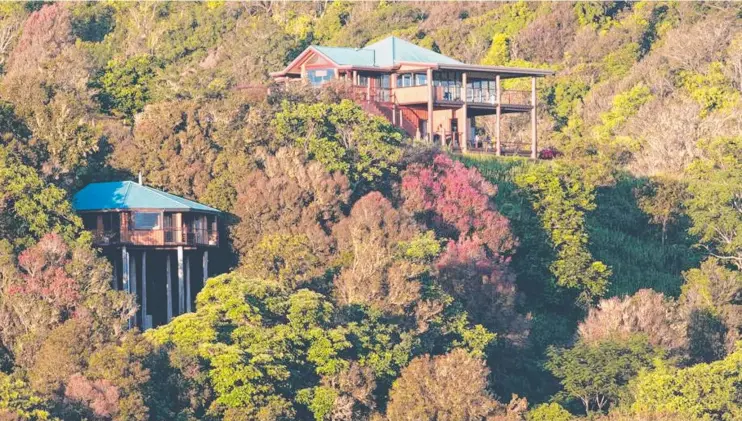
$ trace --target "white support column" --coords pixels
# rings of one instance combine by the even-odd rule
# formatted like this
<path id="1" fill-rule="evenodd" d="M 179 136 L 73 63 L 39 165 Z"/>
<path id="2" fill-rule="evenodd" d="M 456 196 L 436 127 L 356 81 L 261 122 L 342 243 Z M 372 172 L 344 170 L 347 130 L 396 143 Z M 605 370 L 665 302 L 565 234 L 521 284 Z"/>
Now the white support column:
<path id="1" fill-rule="evenodd" d="M 434 136 L 433 137 L 434 125 L 433 121 L 434 107 L 434 93 L 433 76 L 433 72 L 432 68 L 428 68 L 426 76 L 427 77 L 428 93 L 428 102 L 427 106 L 428 111 L 427 120 L 427 128 L 428 142 L 432 145 Z"/>
<path id="2" fill-rule="evenodd" d="M 122 287 L 124 291 L 129 292 L 129 255 L 125 245 L 122 248 Z M 131 328 L 132 326 L 131 319 L 128 322 L 128 327 Z"/>
<path id="3" fill-rule="evenodd" d="M 190 262 L 190 255 L 185 255 L 185 277 L 186 287 L 185 285 L 186 291 L 186 312 L 190 313 L 192 311 L 191 306 L 192 299 L 191 290 Z"/>
<path id="4" fill-rule="evenodd" d="M 142 273 L 141 280 L 142 278 L 141 297 L 142 306 L 141 315 L 141 325 L 143 330 L 151 328 L 147 321 L 148 320 L 147 305 L 147 280 L 146 251 L 142 251 L 142 270 L 141 268 Z"/>
<path id="5" fill-rule="evenodd" d="M 468 75 L 465 71 L 462 74 L 462 92 L 461 92 L 463 104 L 462 109 L 462 121 L 458 123 L 460 127 L 463 123 L 462 140 L 460 137 L 459 141 L 462 152 L 466 152 L 468 148 L 469 132 L 468 109 L 467 99 L 468 91 L 467 93 Z M 457 134 L 452 133 L 452 140 Z"/>
<path id="6" fill-rule="evenodd" d="M 205 286 L 206 281 L 209 277 L 208 267 L 209 265 L 208 251 L 206 249 L 203 254 L 202 263 L 203 279 L 203 283 Z"/>
<path id="7" fill-rule="evenodd" d="M 496 77 L 496 102 L 497 100 L 496 109 L 496 155 L 500 157 L 502 153 L 501 132 L 501 97 L 502 99 L 501 90 L 501 79 L 499 73 Z"/>
<path id="8" fill-rule="evenodd" d="M 134 256 L 130 256 L 130 270 L 129 277 L 130 275 L 129 288 L 129 293 L 134 295 L 136 303 L 138 297 L 137 294 L 137 275 L 136 252 Z M 137 325 L 136 314 L 131 317 L 130 323 L 132 327 Z"/>
<path id="9" fill-rule="evenodd" d="M 185 302 L 184 279 L 184 268 L 183 247 L 179 246 L 177 250 L 178 277 L 178 315 L 185 313 Z"/>
<path id="10" fill-rule="evenodd" d="M 531 135 L 532 139 L 531 146 L 531 158 L 536 160 L 537 156 L 537 106 L 536 83 L 536 76 L 532 77 L 532 82 L 531 103 L 532 107 L 531 114 Z"/>
<path id="11" fill-rule="evenodd" d="M 166 288 L 167 310 L 167 322 L 169 323 L 173 317 L 172 288 L 171 260 L 170 254 L 168 251 L 166 258 Z"/>

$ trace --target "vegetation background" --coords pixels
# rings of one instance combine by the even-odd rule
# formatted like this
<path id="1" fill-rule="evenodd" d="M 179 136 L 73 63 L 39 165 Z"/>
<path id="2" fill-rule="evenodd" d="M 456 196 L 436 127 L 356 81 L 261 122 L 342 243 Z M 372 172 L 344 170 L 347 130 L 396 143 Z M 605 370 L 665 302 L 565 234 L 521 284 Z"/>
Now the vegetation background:
<path id="1" fill-rule="evenodd" d="M 729 2 L 440 3 L 436 2 L 286 2 L 102 3 L 20 2 L 0 6 L 0 420 L 572 420 L 737 420 L 742 419 L 742 81 L 742 6 Z M 321 90 L 275 87 L 267 95 L 268 73 L 280 69 L 310 44 L 361 46 L 392 34 L 469 63 L 551 68 L 558 74 L 539 83 L 539 138 L 559 156 L 553 160 L 533 162 L 516 158 L 454 157 L 416 145 L 383 119 L 362 113 L 339 84 Z M 135 307 L 133 297 L 110 289 L 111 266 L 96 253 L 69 203 L 70 195 L 89 182 L 130 178 L 140 170 L 150 185 L 212 205 L 229 213 L 221 275 L 210 280 L 197 297 L 196 311 L 146 333 L 123 329 Z M 526 135 L 524 122 L 515 117 L 504 126 L 505 137 L 516 143 Z"/>

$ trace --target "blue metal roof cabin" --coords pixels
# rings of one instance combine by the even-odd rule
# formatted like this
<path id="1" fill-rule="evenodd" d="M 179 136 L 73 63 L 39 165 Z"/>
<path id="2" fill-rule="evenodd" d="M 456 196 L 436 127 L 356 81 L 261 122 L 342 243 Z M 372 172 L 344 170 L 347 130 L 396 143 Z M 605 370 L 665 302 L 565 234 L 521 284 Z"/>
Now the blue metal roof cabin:
<path id="1" fill-rule="evenodd" d="M 94 246 L 99 246 L 114 268 L 114 287 L 136 295 L 140 310 L 130 321 L 130 326 L 139 325 L 144 329 L 169 322 L 173 316 L 191 311 L 195 295 L 209 276 L 209 250 L 219 247 L 219 221 L 220 211 L 209 206 L 131 181 L 91 183 L 72 196 L 73 207 L 83 220 L 84 228 L 92 234 Z M 177 288 L 173 289 L 173 276 L 177 276 Z"/>
<path id="2" fill-rule="evenodd" d="M 116 182 L 91 183 L 74 195 L 73 200 L 73 207 L 79 212 L 101 210 L 111 211 L 116 210 L 151 209 L 158 209 L 183 212 L 194 211 L 217 214 L 221 212 L 205 205 L 146 186 L 130 181 L 120 181 Z"/>

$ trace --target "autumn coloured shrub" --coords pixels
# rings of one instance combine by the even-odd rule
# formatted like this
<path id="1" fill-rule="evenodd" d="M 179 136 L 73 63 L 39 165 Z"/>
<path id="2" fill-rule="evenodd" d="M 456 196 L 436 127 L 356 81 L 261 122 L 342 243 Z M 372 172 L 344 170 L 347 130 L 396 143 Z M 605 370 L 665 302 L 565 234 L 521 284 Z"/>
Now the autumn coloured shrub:
<path id="1" fill-rule="evenodd" d="M 401 193 L 404 200 L 404 207 L 415 214 L 427 225 L 436 230 L 439 235 L 449 239 L 447 251 L 440 259 L 447 259 L 446 254 L 462 256 L 475 256 L 466 250 L 472 248 L 475 244 L 483 247 L 483 251 L 488 258 L 498 262 L 505 262 L 517 243 L 510 231 L 508 220 L 497 212 L 491 199 L 496 193 L 496 187 L 484 179 L 476 169 L 467 169 L 462 163 L 453 161 L 445 154 L 437 154 L 430 165 L 417 163 L 410 166 L 402 175 Z"/>

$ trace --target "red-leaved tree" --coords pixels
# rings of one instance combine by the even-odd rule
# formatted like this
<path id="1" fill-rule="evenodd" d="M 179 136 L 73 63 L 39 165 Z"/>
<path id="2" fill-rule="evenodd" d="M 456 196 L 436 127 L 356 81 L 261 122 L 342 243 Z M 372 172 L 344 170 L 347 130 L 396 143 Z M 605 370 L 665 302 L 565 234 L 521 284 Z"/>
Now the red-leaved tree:
<path id="1" fill-rule="evenodd" d="M 436 262 L 441 286 L 449 293 L 461 301 L 474 320 L 500 333 L 511 332 L 525 333 L 524 319 L 515 312 L 517 295 L 512 274 L 508 267 L 509 258 L 517 243 L 510 230 L 509 221 L 496 210 L 492 198 L 497 191 L 496 187 L 484 179 L 476 169 L 469 169 L 459 162 L 455 162 L 443 154 L 437 154 L 431 163 L 414 163 L 402 175 L 402 189 L 403 207 L 414 214 L 440 237 L 448 239 L 445 249 Z"/>

